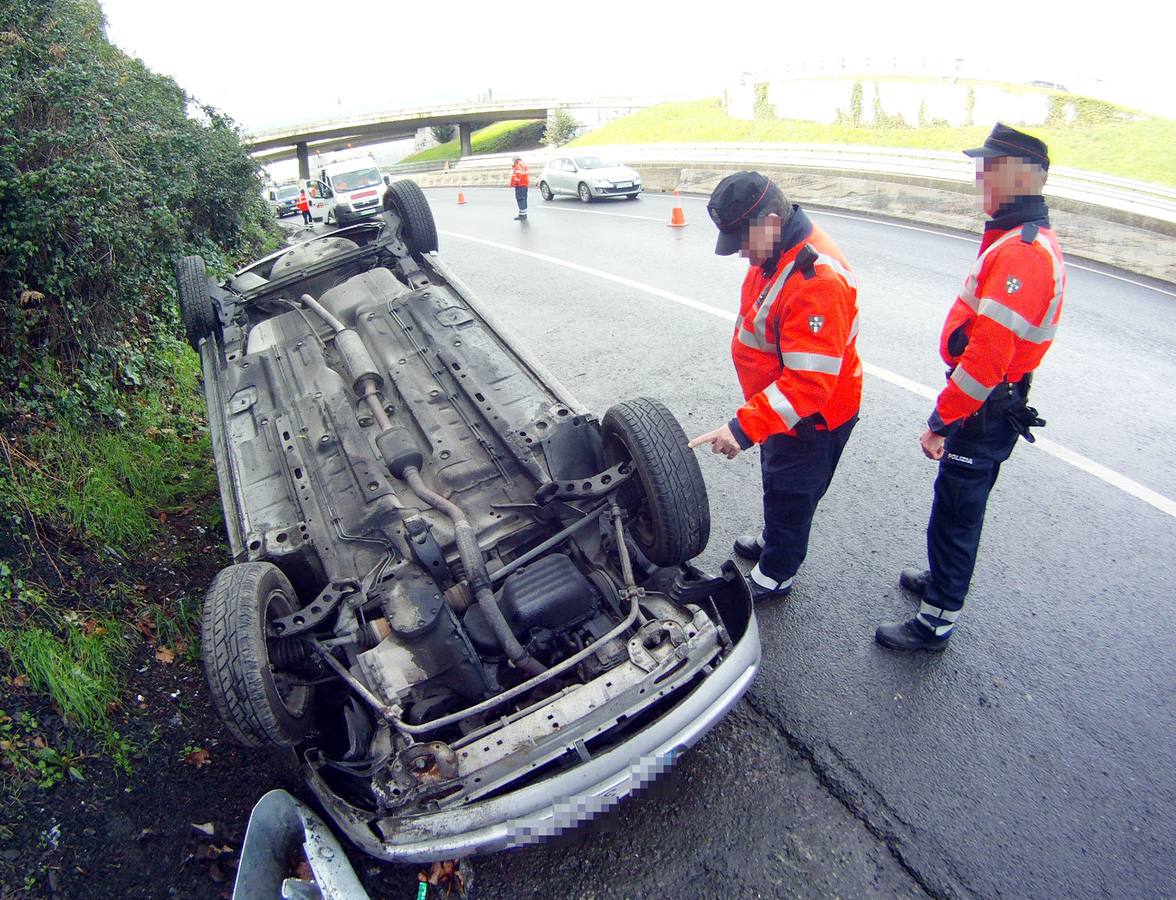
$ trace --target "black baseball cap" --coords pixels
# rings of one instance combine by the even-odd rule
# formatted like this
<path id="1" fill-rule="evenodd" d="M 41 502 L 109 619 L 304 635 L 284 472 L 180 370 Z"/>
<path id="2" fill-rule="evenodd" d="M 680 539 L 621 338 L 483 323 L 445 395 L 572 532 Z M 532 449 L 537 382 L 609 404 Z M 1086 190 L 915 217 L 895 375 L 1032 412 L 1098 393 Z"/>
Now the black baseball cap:
<path id="1" fill-rule="evenodd" d="M 983 146 L 963 151 L 965 155 L 975 158 L 1018 157 L 1037 164 L 1048 170 L 1049 160 L 1047 145 L 1039 139 L 998 122 L 984 142 Z"/>
<path id="2" fill-rule="evenodd" d="M 740 249 L 743 237 L 751 223 L 757 218 L 775 211 L 786 220 L 792 208 L 778 187 L 762 174 L 750 171 L 740 171 L 724 178 L 713 191 L 707 207 L 708 213 L 719 230 L 715 251 L 717 255 L 732 255 Z"/>

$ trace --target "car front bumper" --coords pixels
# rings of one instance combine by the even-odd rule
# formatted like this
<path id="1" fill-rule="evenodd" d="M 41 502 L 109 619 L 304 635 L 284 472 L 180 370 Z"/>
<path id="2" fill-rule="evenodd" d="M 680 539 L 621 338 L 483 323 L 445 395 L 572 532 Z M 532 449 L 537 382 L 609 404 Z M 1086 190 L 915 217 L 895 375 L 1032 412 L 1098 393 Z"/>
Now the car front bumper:
<path id="1" fill-rule="evenodd" d="M 351 208 L 344 209 L 341 207 L 336 207 L 335 215 L 336 219 L 339 224 L 345 224 L 354 222 L 365 219 L 382 212 L 382 208 L 378 202 L 368 206 L 357 209 Z"/>
<path id="2" fill-rule="evenodd" d="M 628 187 L 616 187 L 612 186 L 604 187 L 590 187 L 594 196 L 623 196 L 641 192 L 642 186 L 640 182 L 636 182 Z"/>
<path id="3" fill-rule="evenodd" d="M 557 775 L 489 799 L 420 815 L 381 818 L 351 805 L 336 796 L 313 765 L 303 761 L 303 770 L 310 787 L 348 837 L 371 856 L 395 862 L 425 862 L 462 857 L 542 842 L 574 828 L 610 810 L 628 795 L 649 785 L 722 719 L 751 685 L 760 661 L 759 627 L 751 614 L 741 636 L 728 650 L 726 658 L 671 709 L 617 746 Z"/>

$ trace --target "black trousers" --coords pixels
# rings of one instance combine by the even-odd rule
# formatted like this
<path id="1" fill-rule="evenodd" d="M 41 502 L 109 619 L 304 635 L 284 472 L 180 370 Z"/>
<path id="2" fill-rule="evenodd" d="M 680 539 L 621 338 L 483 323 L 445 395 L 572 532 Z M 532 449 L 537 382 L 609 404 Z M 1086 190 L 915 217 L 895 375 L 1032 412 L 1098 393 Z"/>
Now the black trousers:
<path id="1" fill-rule="evenodd" d="M 517 204 L 520 212 L 526 212 L 527 208 L 527 203 L 528 187 L 524 186 L 516 186 L 514 190 Z"/>
<path id="2" fill-rule="evenodd" d="M 927 549 L 931 579 L 924 605 L 950 611 L 959 611 L 963 606 L 975 565 L 988 497 L 998 477 L 1001 466 L 1010 456 L 1019 436 L 1006 417 L 1008 402 L 986 403 L 979 414 L 968 419 L 961 429 L 947 439 L 934 489 L 934 497 L 927 533 Z M 935 619 L 932 624 L 948 624 Z"/>
<path id="3" fill-rule="evenodd" d="M 795 435 L 774 435 L 766 439 L 761 446 L 761 466 L 764 514 L 763 548 L 759 562 L 760 571 L 772 580 L 783 581 L 795 575 L 806 555 L 813 516 L 819 502 L 827 491 L 845 446 L 857 421 L 856 416 L 834 430 L 816 430 L 810 423 L 801 422 Z"/>

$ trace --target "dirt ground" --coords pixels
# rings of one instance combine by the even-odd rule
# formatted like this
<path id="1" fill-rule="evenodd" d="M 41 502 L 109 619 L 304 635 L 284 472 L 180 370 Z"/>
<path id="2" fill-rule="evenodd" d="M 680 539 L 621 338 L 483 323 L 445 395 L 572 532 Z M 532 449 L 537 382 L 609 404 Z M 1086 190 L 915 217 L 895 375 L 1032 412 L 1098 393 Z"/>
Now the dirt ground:
<path id="1" fill-rule="evenodd" d="M 239 852 L 252 806 L 269 790 L 282 787 L 313 807 L 291 753 L 246 749 L 234 743 L 213 709 L 200 663 L 182 652 L 169 662 L 150 634 L 134 633 L 132 654 L 123 668 L 127 684 L 113 722 L 120 735 L 134 746 L 130 775 L 116 768 L 94 737 L 64 722 L 47 697 L 10 678 L 0 678 L 0 707 L 14 723 L 26 714 L 37 721 L 36 738 L 53 748 L 72 747 L 83 781 L 67 777 L 47 790 L 27 773 L 0 770 L 0 900 L 19 897 L 74 898 L 219 898 L 230 896 Z M 193 519 L 169 521 L 157 551 L 119 574 L 145 586 L 144 602 L 182 595 L 198 597 L 229 556 L 216 530 L 197 523 Z M 383 865 L 349 849 L 353 864 L 373 897 L 417 897 L 417 868 Z M 178 555 L 190 561 L 173 569 L 172 558 Z M 108 573 L 94 572 L 99 581 Z"/>

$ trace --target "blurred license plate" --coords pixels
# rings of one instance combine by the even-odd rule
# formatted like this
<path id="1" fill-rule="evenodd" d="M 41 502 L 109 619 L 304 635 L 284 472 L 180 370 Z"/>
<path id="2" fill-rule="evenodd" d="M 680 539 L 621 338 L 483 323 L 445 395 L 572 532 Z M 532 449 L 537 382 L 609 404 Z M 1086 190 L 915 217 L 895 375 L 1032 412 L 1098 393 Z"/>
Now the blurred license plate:
<path id="1" fill-rule="evenodd" d="M 632 186 L 632 182 L 617 182 L 615 187 L 622 188 L 627 188 Z"/>

